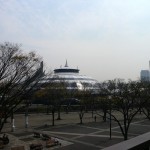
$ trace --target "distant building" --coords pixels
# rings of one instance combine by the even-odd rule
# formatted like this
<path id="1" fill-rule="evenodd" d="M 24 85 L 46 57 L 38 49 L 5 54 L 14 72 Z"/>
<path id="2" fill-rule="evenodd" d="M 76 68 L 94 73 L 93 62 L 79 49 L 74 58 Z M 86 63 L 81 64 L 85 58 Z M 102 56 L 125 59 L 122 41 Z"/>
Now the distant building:
<path id="1" fill-rule="evenodd" d="M 149 70 L 141 70 L 140 77 L 141 81 L 150 81 L 150 60 L 149 63 Z"/>
<path id="2" fill-rule="evenodd" d="M 148 70 L 141 70 L 140 77 L 142 82 L 143 81 L 150 81 L 150 71 Z"/>

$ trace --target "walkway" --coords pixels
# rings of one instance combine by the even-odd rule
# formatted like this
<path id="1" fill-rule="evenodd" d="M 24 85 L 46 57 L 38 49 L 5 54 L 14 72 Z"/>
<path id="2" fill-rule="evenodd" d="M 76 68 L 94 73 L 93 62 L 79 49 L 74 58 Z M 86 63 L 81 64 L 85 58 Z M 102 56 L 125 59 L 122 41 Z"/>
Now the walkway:
<path id="1" fill-rule="evenodd" d="M 9 133 L 10 141 L 11 141 L 9 145 L 4 149 L 6 149 L 10 150 L 11 145 L 25 145 L 26 149 L 27 150 L 29 150 L 29 145 L 33 143 L 40 142 L 44 145 L 45 143 L 40 139 L 35 139 L 33 136 L 33 131 L 37 131 L 41 133 L 45 133 L 53 137 L 55 137 L 59 139 L 59 140 L 62 144 L 62 146 L 58 146 L 48 149 L 70 150 L 83 149 L 90 150 L 95 150 L 102 149 L 109 146 L 119 142 L 123 141 L 123 139 L 122 135 L 118 126 L 115 122 L 112 122 L 112 138 L 110 141 L 109 136 L 109 122 L 104 123 L 101 119 L 102 118 L 97 118 L 97 122 L 94 122 L 94 118 L 92 121 L 91 115 L 90 113 L 85 115 L 85 117 L 83 121 L 85 123 L 82 125 L 78 124 L 79 120 L 78 115 L 77 113 L 72 113 L 68 114 L 63 114 L 62 118 L 64 119 L 60 120 L 56 120 L 56 126 L 52 127 L 51 124 L 51 120 L 50 122 L 51 117 L 52 116 L 43 114 L 35 115 L 30 115 L 29 118 L 30 118 L 29 122 L 32 126 L 30 125 L 28 129 L 23 128 L 24 119 L 24 115 L 16 115 L 16 128 L 15 132 L 10 132 L 10 125 L 8 122 L 5 128 L 5 132 Z M 140 122 L 139 119 L 135 120 L 131 125 L 129 132 L 129 138 L 132 138 L 139 135 L 150 131 L 150 121 L 146 120 L 145 120 L 143 116 L 141 116 Z M 45 147 L 44 150 L 48 150 Z"/>

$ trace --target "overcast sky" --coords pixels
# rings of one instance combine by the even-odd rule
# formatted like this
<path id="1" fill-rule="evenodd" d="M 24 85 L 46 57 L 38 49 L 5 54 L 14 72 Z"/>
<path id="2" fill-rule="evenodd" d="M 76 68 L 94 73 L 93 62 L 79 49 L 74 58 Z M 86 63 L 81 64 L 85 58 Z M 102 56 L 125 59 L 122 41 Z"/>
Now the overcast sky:
<path id="1" fill-rule="evenodd" d="M 26 51 L 35 51 L 42 56 L 45 63 L 48 69 L 52 70 L 64 65 L 67 58 L 69 67 L 78 68 L 80 69 L 80 74 L 90 76 L 100 81 L 102 81 L 117 78 L 137 80 L 140 76 L 140 69 L 148 69 L 148 64 L 150 57 L 150 0 L 0 0 L 0 42 L 10 41 L 10 42 L 22 44 L 22 49 Z"/>

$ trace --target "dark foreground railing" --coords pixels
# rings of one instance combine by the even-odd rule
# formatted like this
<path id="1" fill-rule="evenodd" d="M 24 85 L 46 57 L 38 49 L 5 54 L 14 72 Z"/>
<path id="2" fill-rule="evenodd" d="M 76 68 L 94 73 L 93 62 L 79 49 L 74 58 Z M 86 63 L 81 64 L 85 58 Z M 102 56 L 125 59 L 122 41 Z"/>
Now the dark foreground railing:
<path id="1" fill-rule="evenodd" d="M 150 150 L 150 132 L 143 134 L 134 138 L 130 139 L 126 141 L 121 142 L 117 144 L 111 146 L 103 149 L 104 150 Z"/>

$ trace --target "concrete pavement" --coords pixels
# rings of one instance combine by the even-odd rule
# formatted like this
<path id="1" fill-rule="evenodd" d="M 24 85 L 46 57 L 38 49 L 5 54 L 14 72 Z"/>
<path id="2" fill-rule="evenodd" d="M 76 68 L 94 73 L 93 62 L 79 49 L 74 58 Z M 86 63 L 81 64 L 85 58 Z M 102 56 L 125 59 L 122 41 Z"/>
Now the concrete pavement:
<path id="1" fill-rule="evenodd" d="M 103 149 L 103 148 L 120 142 L 123 141 L 123 137 L 120 131 L 120 129 L 116 123 L 112 121 L 112 138 L 110 141 L 109 136 L 109 121 L 105 122 L 103 122 L 101 118 L 97 116 L 97 122 L 94 121 L 94 118 L 91 117 L 91 113 L 85 113 L 83 121 L 84 124 L 82 125 L 79 124 L 79 117 L 77 112 L 73 112 L 68 114 L 64 113 L 60 114 L 62 115 L 62 120 L 55 120 L 55 125 L 53 128 L 51 125 L 52 121 L 51 120 L 51 115 L 41 114 L 30 114 L 29 117 L 29 126 L 26 130 L 25 125 L 25 118 L 23 114 L 19 114 L 15 115 L 15 125 L 16 127 L 14 132 L 11 132 L 11 124 L 9 119 L 8 122 L 5 127 L 3 131 L 8 133 L 10 138 L 10 142 L 8 146 L 4 148 L 10 150 L 10 147 L 16 145 L 24 145 L 26 149 L 27 150 L 29 150 L 29 146 L 30 144 L 39 142 L 45 145 L 45 143 L 40 139 L 35 139 L 33 136 L 33 131 L 37 131 L 41 133 L 45 133 L 53 137 L 58 138 L 58 139 L 62 144 L 61 146 L 57 146 L 49 149 L 72 150 L 80 149 L 93 150 Z M 129 138 L 132 138 L 139 135 L 150 131 L 150 121 L 144 118 L 146 117 L 141 115 L 134 119 L 134 121 L 131 125 L 129 132 Z M 47 148 L 43 149 L 47 150 Z"/>

